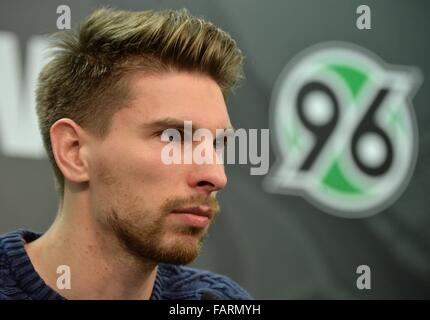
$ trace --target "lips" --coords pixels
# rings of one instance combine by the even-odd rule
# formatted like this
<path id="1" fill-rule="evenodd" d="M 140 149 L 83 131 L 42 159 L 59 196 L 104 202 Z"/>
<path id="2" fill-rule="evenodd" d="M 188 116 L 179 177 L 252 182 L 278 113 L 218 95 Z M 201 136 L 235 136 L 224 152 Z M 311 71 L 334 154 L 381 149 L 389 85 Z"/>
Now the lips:
<path id="1" fill-rule="evenodd" d="M 175 217 L 183 223 L 194 227 L 203 228 L 208 226 L 209 222 L 213 216 L 213 210 L 208 206 L 197 206 L 195 207 L 178 208 L 172 211 L 173 216 Z"/>
<path id="2" fill-rule="evenodd" d="M 208 206 L 196 206 L 198 207 L 193 207 L 181 208 L 173 210 L 172 213 L 184 213 L 191 214 L 204 217 L 211 219 L 213 215 L 213 213 L 212 209 Z"/>

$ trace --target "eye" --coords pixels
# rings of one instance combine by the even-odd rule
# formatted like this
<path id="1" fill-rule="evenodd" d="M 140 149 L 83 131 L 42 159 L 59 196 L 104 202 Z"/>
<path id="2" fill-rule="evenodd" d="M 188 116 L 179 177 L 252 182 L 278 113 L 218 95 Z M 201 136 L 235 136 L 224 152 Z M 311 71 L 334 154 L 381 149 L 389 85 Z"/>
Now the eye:
<path id="1" fill-rule="evenodd" d="M 172 135 L 171 136 L 170 134 L 168 138 L 170 142 L 171 142 L 176 138 Z"/>
<path id="2" fill-rule="evenodd" d="M 224 148 L 226 146 L 227 142 L 227 135 L 225 134 L 223 134 L 221 135 L 214 140 L 214 147 L 221 146 L 219 147 Z"/>
<path id="3" fill-rule="evenodd" d="M 184 143 L 185 139 L 185 134 L 183 130 L 179 129 L 178 130 L 180 134 L 180 138 L 182 143 Z"/>
<path id="4" fill-rule="evenodd" d="M 179 129 L 167 129 L 165 130 L 156 132 L 156 133 L 153 135 L 158 137 L 162 140 L 160 141 L 168 142 L 166 141 L 173 142 L 179 142 L 183 143 L 184 139 L 184 134 L 183 130 Z"/>

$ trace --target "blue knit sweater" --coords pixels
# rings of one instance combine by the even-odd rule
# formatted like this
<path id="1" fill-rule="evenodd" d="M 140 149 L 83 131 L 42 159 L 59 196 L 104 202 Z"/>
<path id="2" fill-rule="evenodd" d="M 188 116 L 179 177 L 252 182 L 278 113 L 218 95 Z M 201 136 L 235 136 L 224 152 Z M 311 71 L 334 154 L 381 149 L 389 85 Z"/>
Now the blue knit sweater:
<path id="1" fill-rule="evenodd" d="M 38 274 L 35 270 L 28 256 L 24 247 L 25 242 L 31 242 L 41 235 L 27 230 L 18 230 L 0 236 L 0 300 L 6 299 L 33 300 L 64 300 L 65 298 L 48 286 Z M 214 295 L 220 299 L 235 299 L 239 300 L 252 299 L 248 293 L 232 280 L 227 277 L 210 272 L 195 269 L 187 267 L 167 264 L 159 264 L 158 271 L 150 300 L 172 299 L 185 300 L 201 300 L 203 293 Z"/>

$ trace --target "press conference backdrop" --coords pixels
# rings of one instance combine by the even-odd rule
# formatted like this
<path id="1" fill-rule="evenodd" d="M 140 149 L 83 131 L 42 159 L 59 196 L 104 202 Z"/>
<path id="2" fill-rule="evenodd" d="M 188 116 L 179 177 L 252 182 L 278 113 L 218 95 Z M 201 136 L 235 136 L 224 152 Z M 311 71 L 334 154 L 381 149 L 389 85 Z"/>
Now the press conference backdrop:
<path id="1" fill-rule="evenodd" d="M 38 70 L 43 64 L 44 35 L 57 31 L 58 5 L 69 5 L 71 15 L 71 27 L 75 28 L 96 6 L 104 5 L 133 10 L 183 8 L 214 22 L 232 35 L 246 56 L 245 71 L 246 79 L 227 103 L 234 128 L 270 129 L 270 171 L 263 175 L 250 175 L 253 164 L 225 165 L 230 182 L 219 196 L 223 211 L 212 229 L 200 256 L 192 265 L 228 275 L 243 286 L 257 299 L 323 299 L 430 298 L 430 211 L 429 207 L 430 171 L 430 87 L 428 83 L 430 68 L 430 43 L 428 39 L 430 4 L 426 1 L 333 1 L 288 0 L 284 1 L 226 0 L 208 1 L 19 1 L 0 2 L 0 233 L 22 227 L 44 232 L 56 216 L 57 204 L 51 169 L 42 151 L 34 111 L 34 88 Z M 370 277 L 370 288 L 357 287 L 357 280 L 362 274 L 361 265 L 369 266 L 365 271 Z"/>

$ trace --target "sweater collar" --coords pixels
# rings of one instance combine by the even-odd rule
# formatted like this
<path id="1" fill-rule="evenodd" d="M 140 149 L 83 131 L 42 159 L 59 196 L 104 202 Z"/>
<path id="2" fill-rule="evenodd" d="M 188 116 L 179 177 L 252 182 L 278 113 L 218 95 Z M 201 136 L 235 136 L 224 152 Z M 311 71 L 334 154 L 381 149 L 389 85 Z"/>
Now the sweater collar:
<path id="1" fill-rule="evenodd" d="M 9 260 L 11 272 L 15 277 L 18 287 L 27 294 L 30 299 L 37 300 L 43 300 L 47 299 L 52 300 L 65 300 L 65 298 L 48 286 L 35 270 L 25 249 L 24 245 L 35 240 L 41 236 L 41 234 L 26 230 L 19 229 L 6 235 L 3 242 L 4 244 L 4 250 Z"/>
<path id="2" fill-rule="evenodd" d="M 4 243 L 4 249 L 10 263 L 11 270 L 19 287 L 33 300 L 65 300 L 65 298 L 46 284 L 34 268 L 24 246 L 25 244 L 33 241 L 40 237 L 42 234 L 27 230 L 19 229 L 6 235 Z M 156 277 L 151 295 L 150 300 L 160 300 L 162 297 L 163 276 L 162 278 L 163 268 L 163 264 L 159 264 Z"/>

